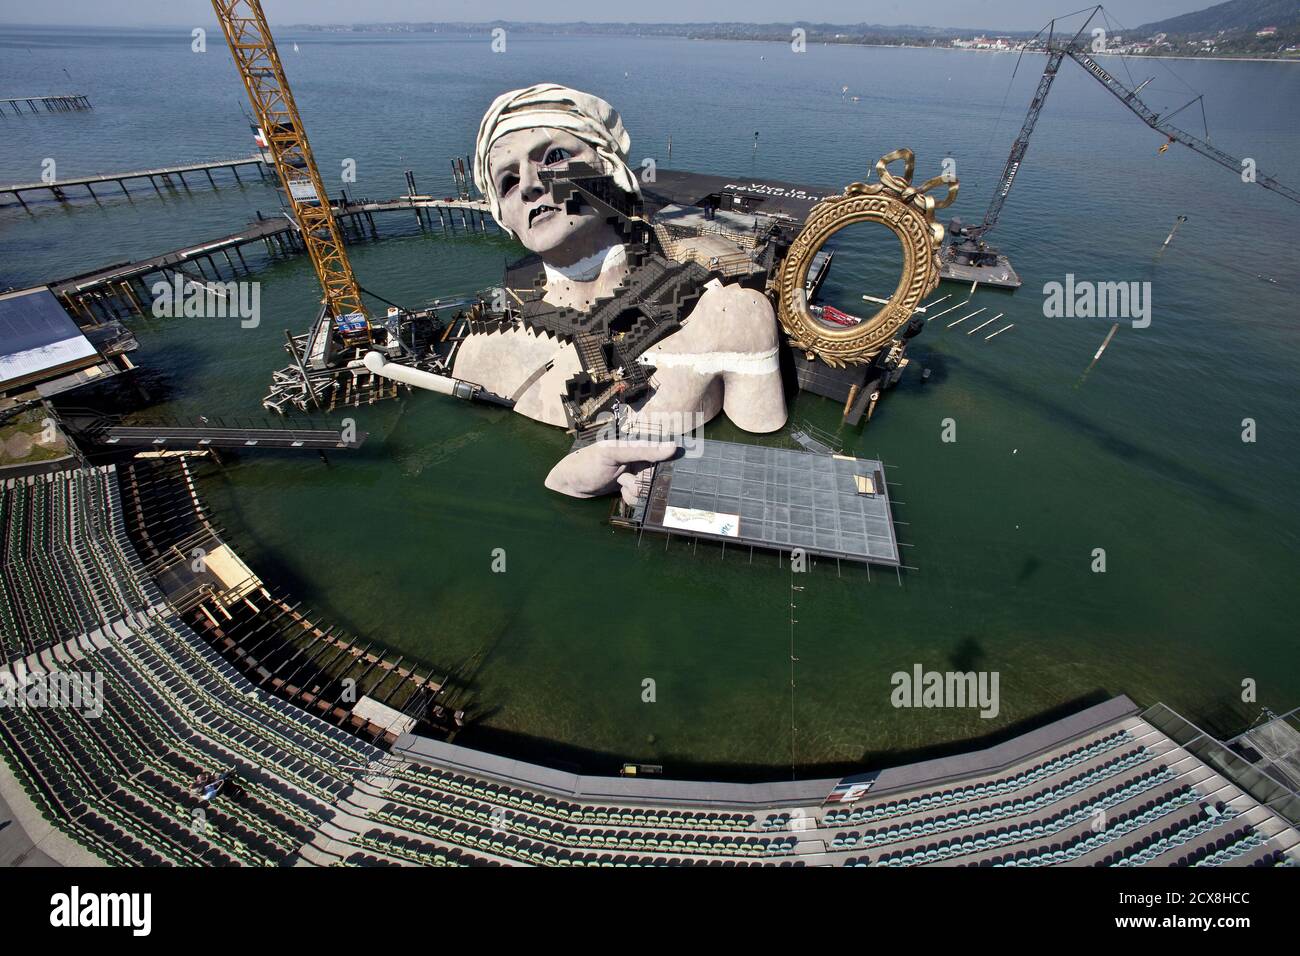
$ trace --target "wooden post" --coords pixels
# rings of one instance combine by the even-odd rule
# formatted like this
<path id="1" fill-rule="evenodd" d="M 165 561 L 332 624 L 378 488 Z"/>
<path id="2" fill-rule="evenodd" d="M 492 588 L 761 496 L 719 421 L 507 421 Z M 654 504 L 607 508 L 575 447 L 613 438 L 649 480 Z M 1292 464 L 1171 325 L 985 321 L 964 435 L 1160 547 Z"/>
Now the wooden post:
<path id="1" fill-rule="evenodd" d="M 843 417 L 847 418 L 852 408 L 860 388 L 860 386 L 855 382 L 850 388 L 843 411 Z"/>
<path id="2" fill-rule="evenodd" d="M 135 294 L 128 281 L 125 280 L 119 283 L 119 287 L 123 289 L 128 299 L 133 306 L 137 314 L 142 316 L 145 314 L 142 304 Z"/>

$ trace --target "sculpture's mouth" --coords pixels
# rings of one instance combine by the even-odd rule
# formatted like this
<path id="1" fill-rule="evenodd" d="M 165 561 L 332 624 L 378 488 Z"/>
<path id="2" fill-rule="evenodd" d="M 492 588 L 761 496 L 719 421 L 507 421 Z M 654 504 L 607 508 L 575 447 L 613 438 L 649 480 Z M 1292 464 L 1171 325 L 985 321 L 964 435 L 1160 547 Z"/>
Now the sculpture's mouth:
<path id="1" fill-rule="evenodd" d="M 557 207 L 550 205 L 545 204 L 534 207 L 529 214 L 529 228 L 531 229 L 537 221 L 544 221 L 560 211 Z"/>

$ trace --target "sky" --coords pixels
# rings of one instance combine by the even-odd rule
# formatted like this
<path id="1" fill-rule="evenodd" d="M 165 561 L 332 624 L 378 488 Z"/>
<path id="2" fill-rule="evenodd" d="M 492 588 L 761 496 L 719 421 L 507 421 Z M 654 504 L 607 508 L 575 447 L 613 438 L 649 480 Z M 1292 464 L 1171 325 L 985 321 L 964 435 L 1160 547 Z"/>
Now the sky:
<path id="1" fill-rule="evenodd" d="M 482 22 L 498 19 L 522 21 L 580 21 L 699 22 L 703 21 L 788 22 L 796 19 L 815 22 L 899 24 L 1035 31 L 1054 16 L 1070 14 L 1087 0 L 808 0 L 794 5 L 788 0 L 656 0 L 650 3 L 613 3 L 605 0 L 446 0 L 262 0 L 271 24 L 415 21 Z M 216 23 L 209 0 L 0 0 L 0 24 L 19 23 L 106 26 L 193 26 Z M 1114 20 L 1129 27 L 1208 7 L 1218 0 L 1118 0 L 1108 10 Z"/>

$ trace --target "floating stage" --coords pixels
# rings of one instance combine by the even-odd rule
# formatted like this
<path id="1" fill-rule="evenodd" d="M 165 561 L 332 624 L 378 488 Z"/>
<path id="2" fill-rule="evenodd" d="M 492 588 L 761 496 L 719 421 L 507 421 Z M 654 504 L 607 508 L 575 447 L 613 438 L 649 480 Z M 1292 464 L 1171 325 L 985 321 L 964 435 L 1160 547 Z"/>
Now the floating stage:
<path id="1" fill-rule="evenodd" d="M 657 465 L 631 513 L 614 521 L 644 531 L 779 551 L 798 549 L 815 556 L 898 567 L 902 566 L 882 461 L 711 440 L 692 444 L 686 456 Z"/>

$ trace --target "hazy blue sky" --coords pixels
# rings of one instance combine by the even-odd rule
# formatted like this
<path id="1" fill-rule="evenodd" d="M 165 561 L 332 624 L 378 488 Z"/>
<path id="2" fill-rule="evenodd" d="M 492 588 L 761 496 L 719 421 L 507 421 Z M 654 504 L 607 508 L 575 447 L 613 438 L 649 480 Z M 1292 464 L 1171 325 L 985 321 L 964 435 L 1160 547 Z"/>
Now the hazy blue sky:
<path id="1" fill-rule="evenodd" d="M 640 3 L 613 3 L 596 0 L 558 0 L 552 3 L 525 0 L 264 0 L 264 8 L 273 23 L 342 23 L 389 21 L 584 20 L 662 22 L 733 20 L 749 22 L 786 22 L 796 19 L 824 22 L 898 24 L 1036 30 L 1054 15 L 1069 14 L 1086 0 L 815 0 L 793 3 L 788 0 L 656 0 Z M 0 23 L 25 23 L 146 26 L 151 25 L 202 25 L 216 22 L 209 1 L 201 0 L 0 0 Z M 1123 24 L 1130 27 L 1213 5 L 1217 0 L 1123 0 L 1107 10 Z"/>

